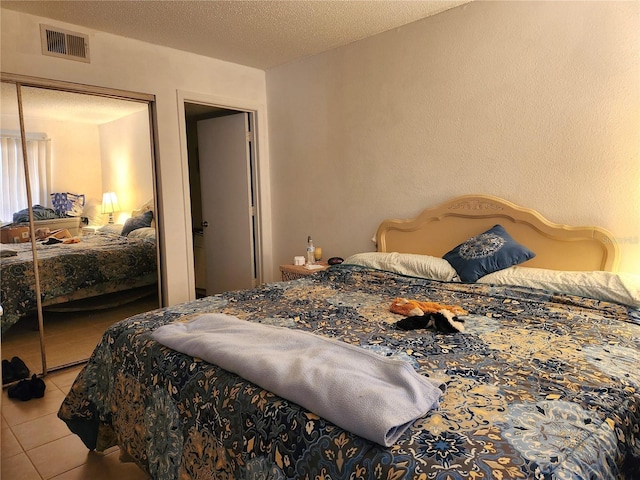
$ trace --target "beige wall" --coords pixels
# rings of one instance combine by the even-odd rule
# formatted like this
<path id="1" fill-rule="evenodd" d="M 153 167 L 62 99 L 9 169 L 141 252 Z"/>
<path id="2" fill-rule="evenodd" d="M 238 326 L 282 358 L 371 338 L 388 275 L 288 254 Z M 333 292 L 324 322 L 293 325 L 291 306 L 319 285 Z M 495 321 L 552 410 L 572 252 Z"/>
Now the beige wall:
<path id="1" fill-rule="evenodd" d="M 149 114 L 146 109 L 111 122 L 106 123 L 99 126 L 100 136 L 100 145 L 102 164 L 102 192 L 111 191 L 116 192 L 119 206 L 123 215 L 129 218 L 133 209 L 138 209 L 148 201 L 153 199 L 153 184 L 154 180 L 152 166 L 151 141 L 149 134 Z"/>
<path id="2" fill-rule="evenodd" d="M 290 262 L 293 255 L 302 255 L 309 233 L 329 257 L 374 249 L 370 240 L 382 218 L 414 217 L 423 207 L 437 204 L 452 196 L 471 193 L 493 194 L 539 211 L 557 223 L 603 225 L 617 236 L 622 250 L 621 270 L 640 271 L 640 2 L 475 2 L 424 20 L 267 72 L 272 187 L 273 229 L 277 239 L 274 250 L 275 262 Z"/>
<path id="3" fill-rule="evenodd" d="M 271 265 L 271 248 L 268 147 L 266 120 L 266 96 L 265 75 L 263 71 L 108 34 L 43 18 L 2 9 L 1 14 L 1 45 L 0 68 L 4 72 L 152 94 L 156 96 L 160 199 L 160 207 L 163 218 L 160 242 L 163 252 L 163 280 L 168 306 L 195 297 L 195 288 L 192 258 L 192 243 L 188 188 L 187 159 L 182 155 L 183 115 L 179 98 L 206 98 L 225 106 L 240 106 L 258 111 L 258 125 L 259 172 L 262 182 L 260 192 L 262 203 L 262 250 L 264 261 Z M 41 55 L 39 26 L 41 22 L 90 35 L 91 64 Z"/>

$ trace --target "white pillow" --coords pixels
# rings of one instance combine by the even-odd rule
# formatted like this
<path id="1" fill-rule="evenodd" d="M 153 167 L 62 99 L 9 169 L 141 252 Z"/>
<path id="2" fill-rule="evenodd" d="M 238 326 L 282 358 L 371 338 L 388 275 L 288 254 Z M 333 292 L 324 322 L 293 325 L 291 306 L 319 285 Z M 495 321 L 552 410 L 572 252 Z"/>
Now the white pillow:
<path id="1" fill-rule="evenodd" d="M 552 270 L 526 267 L 511 267 L 506 269 L 483 276 L 476 282 L 500 285 L 514 285 L 540 289 L 556 293 L 563 293 L 618 303 L 640 309 L 640 275 L 628 273 L 617 273 L 602 271 L 556 271 Z"/>
<path id="2" fill-rule="evenodd" d="M 425 255 L 401 253 L 393 252 L 389 253 L 379 252 L 366 252 L 353 255 L 347 258 L 343 263 L 387 271 L 404 275 L 443 281 L 453 281 L 457 274 L 454 268 L 445 260 L 441 258 Z"/>
<path id="3" fill-rule="evenodd" d="M 137 238 L 151 240 L 155 240 L 156 233 L 154 228 L 150 227 L 144 227 L 133 230 L 127 236 L 131 238 Z"/>

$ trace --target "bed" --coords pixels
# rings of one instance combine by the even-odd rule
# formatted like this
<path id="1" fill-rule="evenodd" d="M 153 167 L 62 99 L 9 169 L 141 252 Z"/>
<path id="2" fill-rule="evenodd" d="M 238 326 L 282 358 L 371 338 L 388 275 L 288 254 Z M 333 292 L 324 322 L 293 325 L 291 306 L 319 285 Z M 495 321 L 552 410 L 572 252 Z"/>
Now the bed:
<path id="1" fill-rule="evenodd" d="M 68 230 L 71 236 L 80 236 L 83 225 L 81 217 L 64 217 L 66 218 L 61 218 L 42 220 L 35 220 L 34 225 L 36 232 L 40 229 L 48 229 L 52 231 L 63 229 Z M 20 225 L 29 226 L 28 222 L 19 224 Z"/>
<path id="2" fill-rule="evenodd" d="M 36 232 L 40 229 L 48 229 L 51 231 L 65 229 L 69 231 L 70 235 L 75 236 L 80 235 L 83 225 L 81 217 L 63 217 L 59 218 L 53 218 L 33 221 Z M 28 222 L 18 222 L 7 225 L 11 227 L 15 227 L 30 228 Z M 8 243 L 15 243 L 13 242 L 5 242 Z"/>
<path id="3" fill-rule="evenodd" d="M 46 307 L 135 288 L 157 284 L 157 266 L 155 232 L 147 232 L 152 229 L 141 229 L 128 236 L 121 236 L 122 224 L 111 231 L 95 235 L 76 237 L 77 243 L 57 243 L 53 244 L 37 243 L 37 251 L 42 305 Z M 0 263 L 0 300 L 4 311 L 1 320 L 3 334 L 20 319 L 36 311 L 36 302 L 32 247 L 30 242 L 20 244 L 2 245 L 3 257 Z M 3 256 L 9 252 L 16 252 L 15 256 Z"/>
<path id="4" fill-rule="evenodd" d="M 228 292 L 134 316 L 110 327 L 71 388 L 58 414 L 91 450 L 120 445 L 123 459 L 132 460 L 156 479 L 226 478 L 311 479 L 640 479 L 640 296 L 637 276 L 614 273 L 619 255 L 614 237 L 601 228 L 577 228 L 553 224 L 534 212 L 493 196 L 457 197 L 410 220 L 382 221 L 376 235 L 377 252 L 364 252 L 315 275 L 241 291 Z M 345 400 L 324 395 L 323 384 L 333 382 L 333 374 L 317 379 L 320 387 L 315 393 L 296 397 L 296 385 L 288 385 L 298 403 L 262 386 L 260 375 L 253 382 L 204 359 L 214 347 L 199 357 L 168 347 L 161 333 L 200 324 L 214 328 L 225 319 L 240 322 L 246 328 L 321 338 L 332 345 L 341 344 L 373 362 L 406 367 L 443 392 L 434 406 L 406 423 L 390 443 L 369 437 L 369 427 L 385 421 L 377 411 L 377 390 Z M 498 224 L 536 255 L 517 265 L 501 268 L 474 281 L 459 281 L 469 273 L 440 258 L 473 245 L 485 252 L 496 244 L 483 234 Z M 452 334 L 433 328 L 433 323 L 405 331 L 398 326 L 407 316 L 392 309 L 400 300 L 455 309 L 464 328 Z M 263 361 L 277 369 L 283 352 L 240 365 L 255 370 Z M 346 428 L 342 425 L 346 413 L 371 419 L 369 424 Z M 329 402 L 328 416 L 322 416 L 304 405 L 321 398 Z M 316 370 L 296 372 L 294 363 L 288 371 L 296 378 L 313 375 Z M 300 356 L 306 366 L 314 355 Z M 442 310 L 422 316 L 431 319 Z M 259 341 L 263 335 L 246 335 Z"/>

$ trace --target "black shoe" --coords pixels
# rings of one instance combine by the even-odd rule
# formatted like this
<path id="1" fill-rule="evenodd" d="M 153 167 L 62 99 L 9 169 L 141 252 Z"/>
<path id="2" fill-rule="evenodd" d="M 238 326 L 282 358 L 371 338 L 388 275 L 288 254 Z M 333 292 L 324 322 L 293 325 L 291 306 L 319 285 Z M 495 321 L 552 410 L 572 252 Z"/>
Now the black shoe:
<path id="1" fill-rule="evenodd" d="M 42 398 L 45 392 L 46 386 L 45 382 L 40 378 L 38 378 L 34 373 L 30 381 L 31 385 L 30 385 L 33 398 Z"/>
<path id="2" fill-rule="evenodd" d="M 12 367 L 10 362 L 7 360 L 2 360 L 2 382 L 3 384 L 7 384 L 12 382 L 16 379 L 15 374 Z"/>
<path id="3" fill-rule="evenodd" d="M 21 380 L 18 384 L 11 386 L 8 390 L 8 394 L 9 398 L 16 398 L 25 401 L 27 401 L 34 397 L 31 390 L 31 382 L 28 380 Z"/>
<path id="4" fill-rule="evenodd" d="M 24 379 L 29 377 L 30 373 L 29 369 L 23 361 L 19 357 L 15 356 L 11 360 L 11 367 L 13 371 L 14 376 L 14 380 Z"/>
<path id="5" fill-rule="evenodd" d="M 8 389 L 8 394 L 9 398 L 16 398 L 22 401 L 27 401 L 33 398 L 41 398 L 44 396 L 46 385 L 44 381 L 34 374 L 30 380 L 23 380 Z"/>

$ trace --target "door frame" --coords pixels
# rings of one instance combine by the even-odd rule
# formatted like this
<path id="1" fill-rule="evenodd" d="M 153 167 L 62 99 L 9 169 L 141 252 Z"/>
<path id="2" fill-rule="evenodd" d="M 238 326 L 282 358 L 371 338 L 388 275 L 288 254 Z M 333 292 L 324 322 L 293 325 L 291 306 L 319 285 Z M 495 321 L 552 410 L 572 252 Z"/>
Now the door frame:
<path id="1" fill-rule="evenodd" d="M 189 301 L 195 299 L 195 275 L 190 188 L 186 123 L 184 102 L 204 105 L 242 112 L 252 113 L 254 121 L 253 130 L 254 134 L 253 139 L 255 169 L 253 173 L 255 190 L 255 216 L 256 220 L 255 231 L 255 250 L 257 258 L 256 264 L 257 268 L 256 276 L 258 285 L 267 282 L 273 281 L 273 260 L 270 177 L 267 129 L 267 110 L 264 104 L 249 102 L 235 98 L 177 90 L 177 98 L 183 195 L 184 201 L 185 235 L 187 239 L 187 260 Z"/>

